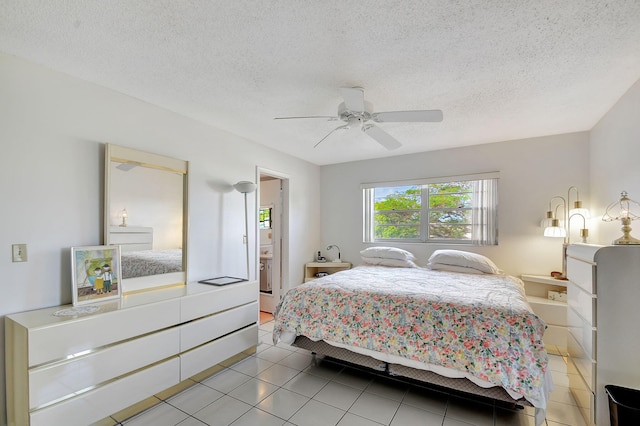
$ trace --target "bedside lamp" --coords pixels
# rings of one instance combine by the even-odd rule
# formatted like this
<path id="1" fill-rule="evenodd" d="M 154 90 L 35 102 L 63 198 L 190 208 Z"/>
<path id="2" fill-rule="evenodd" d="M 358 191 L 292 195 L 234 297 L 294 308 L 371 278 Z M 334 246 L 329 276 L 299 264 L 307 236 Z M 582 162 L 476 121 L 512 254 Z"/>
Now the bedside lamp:
<path id="1" fill-rule="evenodd" d="M 640 209 L 640 204 L 637 202 L 628 198 L 628 194 L 626 191 L 622 191 L 620 200 L 609 205 L 606 209 L 605 213 L 602 218 L 602 220 L 608 222 L 617 220 L 621 220 L 623 236 L 613 241 L 613 245 L 635 245 L 640 244 L 640 240 L 635 238 L 630 235 L 631 227 L 630 228 L 631 221 L 639 219 Z"/>
<path id="2" fill-rule="evenodd" d="M 590 214 L 588 209 L 587 209 L 582 206 L 582 202 L 579 198 L 578 188 L 572 185 L 568 190 L 567 203 L 570 199 L 571 190 L 574 189 L 576 193 L 576 199 L 573 204 L 573 208 L 571 208 L 568 212 L 569 217 L 575 214 L 579 214 L 586 220 L 590 218 Z M 566 207 L 569 208 L 569 206 Z"/>
<path id="3" fill-rule="evenodd" d="M 588 230 L 586 227 L 586 217 L 583 215 L 579 213 L 574 213 L 569 216 L 569 219 L 575 216 L 579 216 L 582 217 L 583 221 L 583 228 L 580 229 L 580 236 L 582 239 L 582 243 L 587 243 L 588 234 Z M 569 231 L 568 233 L 570 236 L 570 220 L 568 222 Z"/>
<path id="4" fill-rule="evenodd" d="M 551 220 L 547 225 L 544 230 L 544 236 L 547 237 L 566 238 L 567 235 L 565 227 L 560 227 L 559 223 L 558 214 L 558 209 L 561 205 L 563 208 L 563 217 L 565 212 L 566 203 L 563 197 L 559 196 L 554 196 L 549 203 L 549 209 L 546 214 L 547 217 L 547 221 Z M 555 214 L 552 208 L 552 203 L 555 198 L 563 201 L 555 206 Z M 563 218 L 566 220 L 566 217 Z"/>
<path id="5" fill-rule="evenodd" d="M 122 219 L 122 221 L 120 225 L 118 226 L 122 227 L 126 227 L 127 225 L 126 221 L 128 217 L 128 214 L 126 208 L 123 208 L 120 215 Z"/>
<path id="6" fill-rule="evenodd" d="M 336 245 L 329 245 L 327 248 L 327 250 L 332 250 L 330 249 L 336 248 L 338 251 L 338 257 L 332 261 L 335 262 L 341 262 L 341 258 L 340 251 L 339 247 Z"/>
<path id="7" fill-rule="evenodd" d="M 566 250 L 568 243 L 567 231 L 565 226 L 560 226 L 558 217 L 557 216 L 559 207 L 562 206 L 562 210 L 565 223 L 567 222 L 566 209 L 567 204 L 564 198 L 560 196 L 553 196 L 549 203 L 549 209 L 547 212 L 547 220 L 551 220 L 550 225 L 545 228 L 544 233 L 544 237 L 563 238 L 562 255 L 562 272 L 558 276 L 556 272 L 551 274 L 555 279 L 562 280 L 566 280 Z M 552 206 L 553 200 L 557 200 L 556 199 L 561 201 L 555 207 L 555 214 Z"/>

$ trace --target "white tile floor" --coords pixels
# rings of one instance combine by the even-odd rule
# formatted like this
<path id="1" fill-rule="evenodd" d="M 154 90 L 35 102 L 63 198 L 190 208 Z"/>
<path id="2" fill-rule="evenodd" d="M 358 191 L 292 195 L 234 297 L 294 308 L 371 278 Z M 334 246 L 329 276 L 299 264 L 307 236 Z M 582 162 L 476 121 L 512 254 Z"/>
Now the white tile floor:
<path id="1" fill-rule="evenodd" d="M 533 409 L 527 408 L 515 412 L 384 379 L 371 377 L 363 373 L 328 362 L 313 365 L 309 352 L 283 345 L 273 346 L 271 340 L 272 321 L 260 326 L 260 343 L 256 354 L 228 368 L 140 414 L 120 424 L 128 426 L 153 425 L 178 425 L 182 426 L 225 425 L 305 426 L 309 425 L 370 426 L 378 425 L 407 426 L 413 425 L 464 426 L 474 425 L 517 426 L 534 426 Z M 565 361 L 561 356 L 551 355 L 551 365 L 555 386 L 548 405 L 547 426 L 584 426 L 584 422 L 568 390 Z"/>

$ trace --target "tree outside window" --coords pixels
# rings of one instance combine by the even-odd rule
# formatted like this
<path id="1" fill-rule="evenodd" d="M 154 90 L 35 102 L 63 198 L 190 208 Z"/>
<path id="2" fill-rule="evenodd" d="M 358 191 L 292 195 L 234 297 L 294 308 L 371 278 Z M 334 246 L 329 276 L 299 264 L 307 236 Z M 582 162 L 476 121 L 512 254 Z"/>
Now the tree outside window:
<path id="1" fill-rule="evenodd" d="M 486 218 L 493 215 L 494 219 L 490 221 L 492 226 L 490 230 L 495 237 L 495 215 L 497 204 L 497 198 L 491 197 L 490 206 L 482 205 L 477 199 L 486 199 L 481 190 L 487 185 L 480 185 L 487 181 L 466 180 L 441 183 L 374 187 L 365 189 L 365 217 L 371 218 L 365 221 L 365 241 L 447 242 L 484 244 L 483 240 L 475 242 L 474 230 L 487 229 Z M 497 240 L 493 238 L 489 244 L 496 244 Z M 481 211 L 489 214 L 476 214 Z"/>

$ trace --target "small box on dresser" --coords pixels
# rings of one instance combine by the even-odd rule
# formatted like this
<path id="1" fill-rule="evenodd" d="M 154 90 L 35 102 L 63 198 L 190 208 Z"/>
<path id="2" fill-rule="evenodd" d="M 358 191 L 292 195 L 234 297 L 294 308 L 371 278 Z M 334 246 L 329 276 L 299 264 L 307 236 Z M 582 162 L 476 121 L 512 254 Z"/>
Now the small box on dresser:
<path id="1" fill-rule="evenodd" d="M 570 389 L 588 424 L 601 426 L 609 424 L 608 398 L 604 390 L 604 385 L 611 384 L 640 389 L 640 370 L 638 362 L 640 358 L 640 284 L 640 246 L 603 246 L 583 244 L 572 244 L 567 247 L 568 341 L 569 361 L 568 366 Z"/>

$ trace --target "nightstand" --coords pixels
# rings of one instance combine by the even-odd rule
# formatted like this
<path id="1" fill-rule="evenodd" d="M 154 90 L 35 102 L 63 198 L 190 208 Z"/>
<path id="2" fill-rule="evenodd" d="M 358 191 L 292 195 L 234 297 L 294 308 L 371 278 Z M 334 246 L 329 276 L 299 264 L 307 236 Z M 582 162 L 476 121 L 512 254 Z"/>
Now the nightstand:
<path id="1" fill-rule="evenodd" d="M 567 303 L 564 301 L 550 300 L 547 294 L 548 290 L 567 293 L 567 281 L 555 279 L 549 276 L 528 274 L 522 274 L 521 278 L 525 285 L 525 291 L 529 303 L 534 312 L 546 323 L 547 327 L 544 337 L 544 342 L 548 352 L 563 355 L 567 353 Z"/>
<path id="2" fill-rule="evenodd" d="M 347 270 L 351 268 L 351 263 L 345 262 L 312 262 L 305 264 L 305 275 L 304 282 L 308 282 L 317 278 L 315 275 L 316 273 L 323 272 L 328 274 L 332 274 L 343 270 Z"/>

